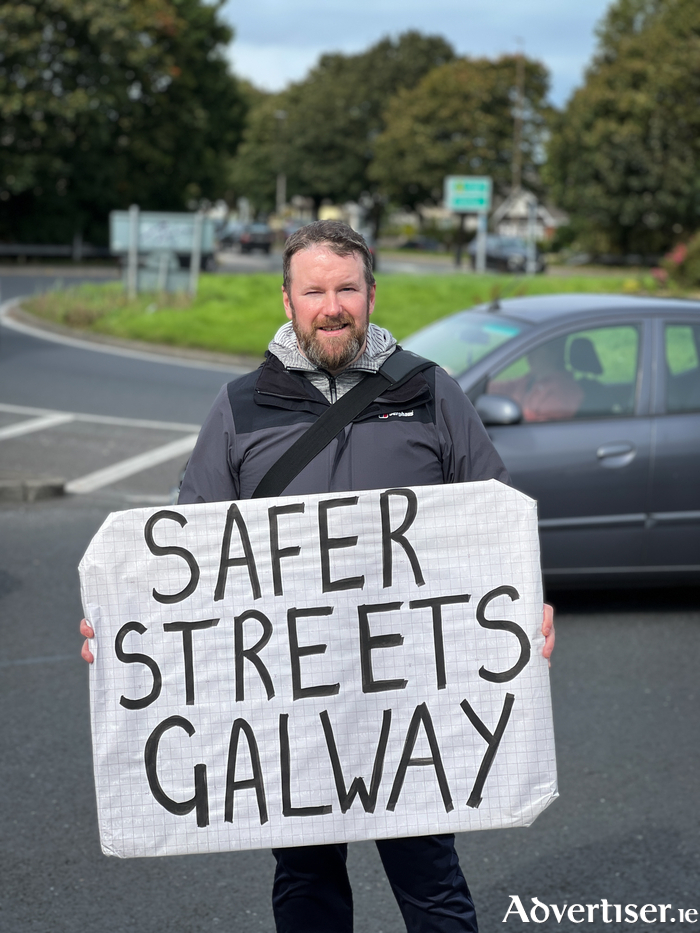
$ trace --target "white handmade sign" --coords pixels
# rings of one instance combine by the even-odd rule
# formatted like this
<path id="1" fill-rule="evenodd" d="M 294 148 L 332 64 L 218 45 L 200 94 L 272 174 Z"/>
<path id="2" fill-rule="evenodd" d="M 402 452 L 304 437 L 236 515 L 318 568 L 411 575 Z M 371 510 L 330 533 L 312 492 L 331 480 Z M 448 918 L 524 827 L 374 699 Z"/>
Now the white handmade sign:
<path id="1" fill-rule="evenodd" d="M 110 515 L 90 545 L 80 565 L 84 611 L 95 630 L 91 676 L 92 737 L 101 839 L 104 853 L 128 857 L 312 844 L 528 825 L 557 795 L 547 662 L 542 658 L 542 598 L 535 502 L 511 488 L 493 482 L 342 493 L 128 511 Z"/>

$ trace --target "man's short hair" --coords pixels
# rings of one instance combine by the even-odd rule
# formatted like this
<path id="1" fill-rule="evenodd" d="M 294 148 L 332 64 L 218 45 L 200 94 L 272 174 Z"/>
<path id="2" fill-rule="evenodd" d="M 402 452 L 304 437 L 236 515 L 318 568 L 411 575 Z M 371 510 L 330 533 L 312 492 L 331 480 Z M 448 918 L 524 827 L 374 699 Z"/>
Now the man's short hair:
<path id="1" fill-rule="evenodd" d="M 283 253 L 283 287 L 288 293 L 291 283 L 290 265 L 293 255 L 302 250 L 317 246 L 323 246 L 340 256 L 359 254 L 363 262 L 365 280 L 369 289 L 375 284 L 372 254 L 363 236 L 343 222 L 331 220 L 313 222 L 300 228 L 287 239 Z"/>

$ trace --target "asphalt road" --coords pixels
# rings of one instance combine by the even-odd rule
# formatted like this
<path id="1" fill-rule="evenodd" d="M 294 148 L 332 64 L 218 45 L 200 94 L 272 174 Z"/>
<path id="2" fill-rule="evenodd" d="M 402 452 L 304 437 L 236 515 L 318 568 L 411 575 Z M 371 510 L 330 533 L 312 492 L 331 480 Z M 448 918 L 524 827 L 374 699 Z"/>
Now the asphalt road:
<path id="1" fill-rule="evenodd" d="M 4 403 L 115 416 L 181 422 L 202 422 L 218 389 L 235 375 L 235 368 L 202 364 L 188 367 L 174 365 L 172 359 L 152 360 L 84 350 L 49 340 L 41 340 L 3 327 L 0 336 L 0 400 Z M 0 289 L 4 300 L 52 286 L 58 281 L 72 282 L 107 279 L 106 275 L 79 274 L 68 278 L 68 274 L 32 275 L 3 274 L 0 269 Z"/>
<path id="2" fill-rule="evenodd" d="M 698 928 L 678 918 L 678 908 L 700 910 L 698 659 L 700 655 L 700 615 L 696 593 L 679 591 L 556 593 L 558 640 L 551 676 L 561 796 L 530 828 L 461 835 L 458 846 L 485 933 L 500 929 L 678 931 Z M 103 857 L 99 846 L 91 768 L 87 668 L 78 656 L 80 604 L 76 566 L 88 542 L 110 510 L 167 499 L 179 459 L 175 459 L 86 493 L 33 504 L 0 504 L 0 782 L 3 804 L 0 810 L 0 928 L 11 933 L 178 933 L 273 931 L 269 897 L 273 864 L 265 851 L 125 861 Z M 0 470 L 32 470 L 56 460 L 72 478 L 185 435 L 187 424 L 197 424 L 227 373 L 133 360 L 45 342 L 2 329 L 0 336 L 0 404 L 124 419 L 128 424 L 78 420 L 0 440 Z M 357 933 L 399 933 L 403 928 L 372 843 L 351 845 L 349 863 L 355 893 Z M 673 905 L 674 923 L 604 923 L 599 910 L 579 927 L 566 920 L 524 924 L 514 913 L 502 924 L 513 894 L 530 910 L 533 896 L 547 904 L 667 904 Z M 150 419 L 178 423 L 178 429 L 138 427 L 128 421 Z M 31 416 L 0 410 L 0 430 Z"/>
<path id="3" fill-rule="evenodd" d="M 100 489 L 120 503 L 168 501 L 190 451 L 199 428 L 221 386 L 243 370 L 239 367 L 179 360 L 170 357 L 126 352 L 103 352 L 88 345 L 69 345 L 48 335 L 28 334 L 9 327 L 9 321 L 0 330 L 0 478 L 61 479 L 67 482 L 76 481 L 111 466 L 125 463 L 135 457 L 154 455 L 148 467 L 124 474 Z M 12 274 L 0 274 L 0 288 L 6 298 L 34 292 L 60 281 L 55 274 L 18 275 L 14 269 Z M 65 421 L 21 433 L 35 419 L 64 417 Z M 63 273 L 63 282 L 87 281 L 90 275 Z M 3 441 L 3 433 L 20 430 L 17 435 Z M 177 451 L 167 458 L 168 445 L 175 445 Z M 107 275 L 97 273 L 92 278 L 104 281 Z"/>

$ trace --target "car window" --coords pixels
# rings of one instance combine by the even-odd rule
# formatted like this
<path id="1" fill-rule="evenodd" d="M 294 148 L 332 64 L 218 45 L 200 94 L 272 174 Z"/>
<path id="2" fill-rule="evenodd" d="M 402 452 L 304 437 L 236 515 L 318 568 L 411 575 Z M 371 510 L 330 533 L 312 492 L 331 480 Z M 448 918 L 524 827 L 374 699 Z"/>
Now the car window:
<path id="1" fill-rule="evenodd" d="M 487 393 L 511 397 L 522 407 L 525 421 L 534 422 L 558 421 L 580 418 L 630 416 L 634 411 L 639 353 L 639 326 L 625 325 L 581 330 L 564 335 L 536 346 L 490 379 L 487 386 Z"/>
<path id="2" fill-rule="evenodd" d="M 666 410 L 670 413 L 679 413 L 700 410 L 700 325 L 678 324 L 665 325 L 666 394 Z"/>
<path id="3" fill-rule="evenodd" d="M 460 375 L 493 350 L 520 334 L 528 325 L 492 315 L 469 311 L 458 315 L 444 318 L 401 341 L 402 346 L 437 363 L 453 376 Z"/>

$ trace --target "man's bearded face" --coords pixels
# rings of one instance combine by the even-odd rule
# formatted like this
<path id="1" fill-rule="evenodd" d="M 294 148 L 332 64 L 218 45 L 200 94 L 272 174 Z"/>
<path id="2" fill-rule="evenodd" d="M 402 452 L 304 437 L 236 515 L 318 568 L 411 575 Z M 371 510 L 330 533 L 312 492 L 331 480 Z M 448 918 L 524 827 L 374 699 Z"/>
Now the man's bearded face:
<path id="1" fill-rule="evenodd" d="M 345 310 L 333 315 L 317 317 L 304 329 L 293 305 L 290 301 L 292 312 L 292 324 L 300 348 L 309 361 L 320 368 L 333 372 L 343 369 L 357 358 L 365 344 L 369 321 L 369 302 L 367 302 L 364 320 L 358 321 Z"/>
<path id="2" fill-rule="evenodd" d="M 355 360 L 364 348 L 370 316 L 374 306 L 375 286 L 367 286 L 362 258 L 356 253 L 339 255 L 324 245 L 318 245 L 296 252 L 291 260 L 289 288 L 283 288 L 284 311 L 292 322 L 299 347 L 310 362 L 332 373 L 336 373 Z"/>

